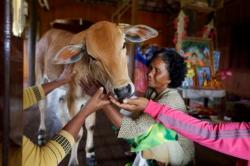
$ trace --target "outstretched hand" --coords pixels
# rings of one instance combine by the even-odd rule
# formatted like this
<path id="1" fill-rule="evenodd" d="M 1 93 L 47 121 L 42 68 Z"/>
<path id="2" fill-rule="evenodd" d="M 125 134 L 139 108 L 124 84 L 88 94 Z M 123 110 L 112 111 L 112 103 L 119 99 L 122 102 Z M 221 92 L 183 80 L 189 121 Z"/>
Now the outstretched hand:
<path id="1" fill-rule="evenodd" d="M 139 112 L 143 111 L 146 107 L 149 101 L 148 99 L 141 97 L 128 99 L 124 99 L 123 102 L 124 103 L 121 103 L 114 98 L 115 97 L 109 96 L 110 101 L 117 106 L 128 111 L 133 112 Z"/>
<path id="2" fill-rule="evenodd" d="M 92 113 L 96 111 L 106 105 L 110 103 L 106 95 L 103 94 L 103 89 L 102 87 L 98 89 L 91 99 L 87 102 L 86 106 L 82 108 L 80 112 L 77 113 L 63 129 L 70 133 L 75 139 L 76 141 L 79 133 L 79 131 L 80 129 L 84 123 L 87 117 Z"/>
<path id="3" fill-rule="evenodd" d="M 61 74 L 56 80 L 42 84 L 42 86 L 46 95 L 52 91 L 53 90 L 69 82 L 72 78 L 75 73 L 74 71 L 73 73 L 73 67 L 72 65 L 68 65 L 66 66 L 65 66 L 64 70 Z"/>
<path id="4" fill-rule="evenodd" d="M 83 109 L 85 110 L 88 115 L 100 109 L 106 105 L 111 103 L 110 102 L 108 99 L 107 95 L 103 94 L 104 88 L 102 87 L 100 88 L 99 88 L 89 101 L 88 101 L 86 105 Z"/>

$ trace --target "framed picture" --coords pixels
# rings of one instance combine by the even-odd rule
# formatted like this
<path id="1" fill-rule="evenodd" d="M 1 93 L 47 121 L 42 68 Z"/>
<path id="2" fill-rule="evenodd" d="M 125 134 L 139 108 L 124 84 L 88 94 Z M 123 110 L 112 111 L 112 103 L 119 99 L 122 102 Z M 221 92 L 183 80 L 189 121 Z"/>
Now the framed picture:
<path id="1" fill-rule="evenodd" d="M 197 74 L 198 86 L 200 88 L 208 87 L 208 83 L 209 83 L 212 77 L 211 76 L 211 71 L 209 66 L 205 66 L 203 67 L 197 67 L 196 70 Z"/>
<path id="2" fill-rule="evenodd" d="M 195 38 L 190 37 L 183 39 L 183 40 L 181 44 L 180 53 L 183 57 L 185 57 L 187 62 L 192 64 L 193 66 L 198 67 L 209 67 L 210 69 L 210 74 L 214 75 L 214 69 L 213 64 L 214 66 L 213 59 L 213 50 L 212 41 L 209 39 L 199 38 Z"/>
<path id="3" fill-rule="evenodd" d="M 214 51 L 213 54 L 214 67 L 214 71 L 215 73 L 219 70 L 220 56 L 221 56 L 219 51 Z"/>

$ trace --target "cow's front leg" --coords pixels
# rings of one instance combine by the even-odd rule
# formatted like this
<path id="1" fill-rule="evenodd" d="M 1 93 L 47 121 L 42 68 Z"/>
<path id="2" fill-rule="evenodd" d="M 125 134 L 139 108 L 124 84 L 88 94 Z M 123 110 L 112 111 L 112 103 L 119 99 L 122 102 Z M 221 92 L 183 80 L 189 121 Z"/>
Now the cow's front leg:
<path id="1" fill-rule="evenodd" d="M 70 116 L 67 105 L 66 99 L 66 95 L 62 95 L 59 99 L 59 103 L 60 115 L 60 119 L 62 126 L 65 126 L 70 120 L 71 119 Z"/>
<path id="2" fill-rule="evenodd" d="M 87 137 L 85 149 L 86 153 L 86 161 L 88 166 L 95 166 L 97 164 L 95 155 L 94 146 L 94 128 L 96 121 L 96 114 L 95 112 L 90 115 L 89 115 L 85 121 L 85 125 L 87 133 Z"/>
<path id="3" fill-rule="evenodd" d="M 47 101 L 45 98 L 44 100 L 40 101 L 38 105 L 39 105 L 40 115 L 40 123 L 38 133 L 38 144 L 40 145 L 44 145 L 46 142 L 46 133 L 45 118 L 46 105 Z"/>
<path id="4" fill-rule="evenodd" d="M 77 113 L 78 113 L 81 108 L 82 107 L 86 104 L 87 98 L 83 98 L 82 96 L 81 89 L 80 87 L 71 87 L 69 92 L 67 96 L 67 101 L 69 113 L 72 119 Z M 72 151 L 69 165 L 77 165 L 79 164 L 77 156 L 77 151 L 79 143 L 82 137 L 80 137 L 77 142 L 75 146 L 74 147 L 74 151 L 72 148 Z M 79 135 L 82 135 L 83 131 L 83 129 L 82 128 Z"/>
<path id="5" fill-rule="evenodd" d="M 47 99 L 44 99 L 40 101 L 39 100 L 38 104 L 40 112 L 40 123 L 38 131 L 38 136 L 37 140 L 39 145 L 44 145 L 46 142 L 46 135 L 47 137 L 46 133 L 45 118 L 46 118 L 45 116 L 45 112 L 47 108 Z M 43 78 L 39 79 L 38 78 L 37 84 L 39 84 L 39 82 L 44 83 L 50 82 L 49 81 L 49 80 L 47 76 L 45 75 Z"/>
<path id="6" fill-rule="evenodd" d="M 85 125 L 87 132 L 87 137 L 85 149 L 86 155 L 86 161 L 88 166 L 95 166 L 96 164 L 96 160 L 95 156 L 93 139 L 94 135 L 94 129 L 96 118 L 95 112 L 87 117 L 85 121 Z M 86 98 L 75 98 L 75 100 L 72 100 L 70 106 L 70 111 L 76 111 L 77 107 L 79 111 L 80 109 L 80 107 L 85 106 L 86 102 L 89 98 L 88 99 L 86 95 Z M 71 112 L 71 115 L 73 116 L 74 112 Z M 77 159 L 76 157 L 75 159 Z"/>
<path id="7" fill-rule="evenodd" d="M 67 98 L 69 99 L 68 101 L 69 113 L 72 119 L 77 113 L 78 113 L 82 106 L 83 105 L 87 102 L 81 98 L 74 96 L 76 97 L 71 97 Z M 83 132 L 83 128 L 82 127 L 79 133 L 79 137 L 76 143 L 72 148 L 69 164 L 67 165 L 71 166 L 75 166 L 79 165 L 78 156 L 77 149 L 78 151 L 79 144 L 82 137 Z M 75 100 L 72 100 L 73 99 Z"/>
<path id="8" fill-rule="evenodd" d="M 83 128 L 81 128 L 76 142 L 73 146 L 71 152 L 69 163 L 68 165 L 71 166 L 78 166 L 79 164 L 78 157 L 78 153 L 77 155 L 79 144 L 83 135 Z"/>

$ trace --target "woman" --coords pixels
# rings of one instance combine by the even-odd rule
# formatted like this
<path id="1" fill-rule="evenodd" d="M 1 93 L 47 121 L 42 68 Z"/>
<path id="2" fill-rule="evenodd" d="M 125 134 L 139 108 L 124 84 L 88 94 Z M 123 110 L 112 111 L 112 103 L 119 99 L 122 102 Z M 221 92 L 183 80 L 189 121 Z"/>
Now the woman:
<path id="1" fill-rule="evenodd" d="M 143 158 L 150 159 L 154 159 L 162 164 L 179 165 L 187 165 L 192 160 L 194 153 L 194 148 L 193 143 L 180 135 L 169 129 L 166 129 L 152 118 L 146 114 L 142 113 L 138 115 L 133 115 L 133 117 L 126 117 L 116 111 L 109 105 L 104 108 L 106 114 L 114 125 L 119 128 L 118 138 L 132 139 L 132 150 L 136 152 L 142 152 Z M 186 112 L 186 108 L 183 100 L 175 88 L 181 85 L 181 84 L 184 79 L 186 71 L 186 66 L 182 57 L 177 52 L 172 49 L 161 49 L 156 52 L 150 63 L 150 67 L 148 75 L 148 89 L 146 93 L 146 97 L 160 103 L 169 105 L 173 108 Z"/>

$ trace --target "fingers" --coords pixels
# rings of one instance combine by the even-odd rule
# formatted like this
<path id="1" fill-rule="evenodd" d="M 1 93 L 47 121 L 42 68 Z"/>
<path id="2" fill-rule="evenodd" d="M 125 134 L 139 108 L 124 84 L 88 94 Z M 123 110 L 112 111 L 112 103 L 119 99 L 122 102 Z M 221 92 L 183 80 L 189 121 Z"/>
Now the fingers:
<path id="1" fill-rule="evenodd" d="M 136 98 L 130 99 L 127 98 L 123 100 L 124 105 L 125 104 L 132 104 L 130 105 L 138 104 L 138 100 L 136 100 L 140 98 Z M 112 96 L 109 96 L 110 100 L 115 104 L 118 105 L 123 104 L 119 102 Z"/>
<path id="2" fill-rule="evenodd" d="M 92 98 L 96 103 L 95 104 L 95 105 L 97 108 L 98 109 L 108 104 L 110 104 L 110 102 L 107 97 L 107 95 L 103 94 L 104 88 L 102 87 L 100 87 L 96 92 Z"/>
<path id="3" fill-rule="evenodd" d="M 86 90 L 90 87 L 85 83 L 83 82 L 85 81 L 80 80 L 78 84 L 80 85 L 83 90 Z"/>
<path id="4" fill-rule="evenodd" d="M 102 87 L 100 87 L 96 92 L 93 97 L 101 97 L 101 96 L 103 93 L 104 88 Z"/>
<path id="5" fill-rule="evenodd" d="M 111 103 L 109 100 L 102 100 L 101 106 L 102 104 L 102 106 L 107 105 Z"/>
<path id="6" fill-rule="evenodd" d="M 86 81 L 82 81 L 84 80 L 79 81 L 79 83 L 78 83 L 86 94 L 90 96 L 93 96 L 98 89 L 99 88 L 101 87 L 101 84 L 98 83 L 98 81 L 95 81 L 89 77 L 87 78 L 90 78 Z"/>
<path id="7" fill-rule="evenodd" d="M 123 103 L 118 102 L 114 97 L 110 96 L 109 98 L 111 102 L 112 103 L 121 108 L 129 111 L 134 109 L 134 107 L 133 109 L 134 105 Z"/>
<path id="8" fill-rule="evenodd" d="M 119 103 L 121 102 L 117 101 L 118 100 L 113 97 L 113 96 L 109 96 L 110 101 L 114 104 L 120 107 L 122 107 L 126 104 L 129 105 L 130 103 L 130 105 L 134 104 L 132 100 L 132 102 L 131 101 L 130 99 L 125 99 L 124 98 L 123 103 Z M 131 99 L 133 100 L 134 100 L 135 99 Z"/>
<path id="9" fill-rule="evenodd" d="M 64 71 L 68 73 L 71 73 L 73 68 L 73 65 L 71 64 L 69 65 L 65 65 Z"/>
<path id="10" fill-rule="evenodd" d="M 135 105 L 133 104 L 137 105 L 139 100 L 137 99 L 139 98 L 135 98 L 131 99 L 124 99 L 123 102 L 124 103 L 128 104 L 132 104 Z"/>
<path id="11" fill-rule="evenodd" d="M 73 71 L 73 65 L 72 64 L 70 65 L 65 65 L 64 69 L 60 76 L 59 75 L 59 80 L 66 80 L 64 81 L 69 82 L 71 79 L 76 73 L 77 72 Z"/>
<path id="12" fill-rule="evenodd" d="M 92 80 L 90 83 L 93 85 L 91 86 L 98 87 L 103 87 L 103 85 L 97 80 Z"/>
<path id="13" fill-rule="evenodd" d="M 118 106 L 120 106 L 122 104 L 116 100 L 113 96 L 109 96 L 110 101 L 114 104 Z"/>

